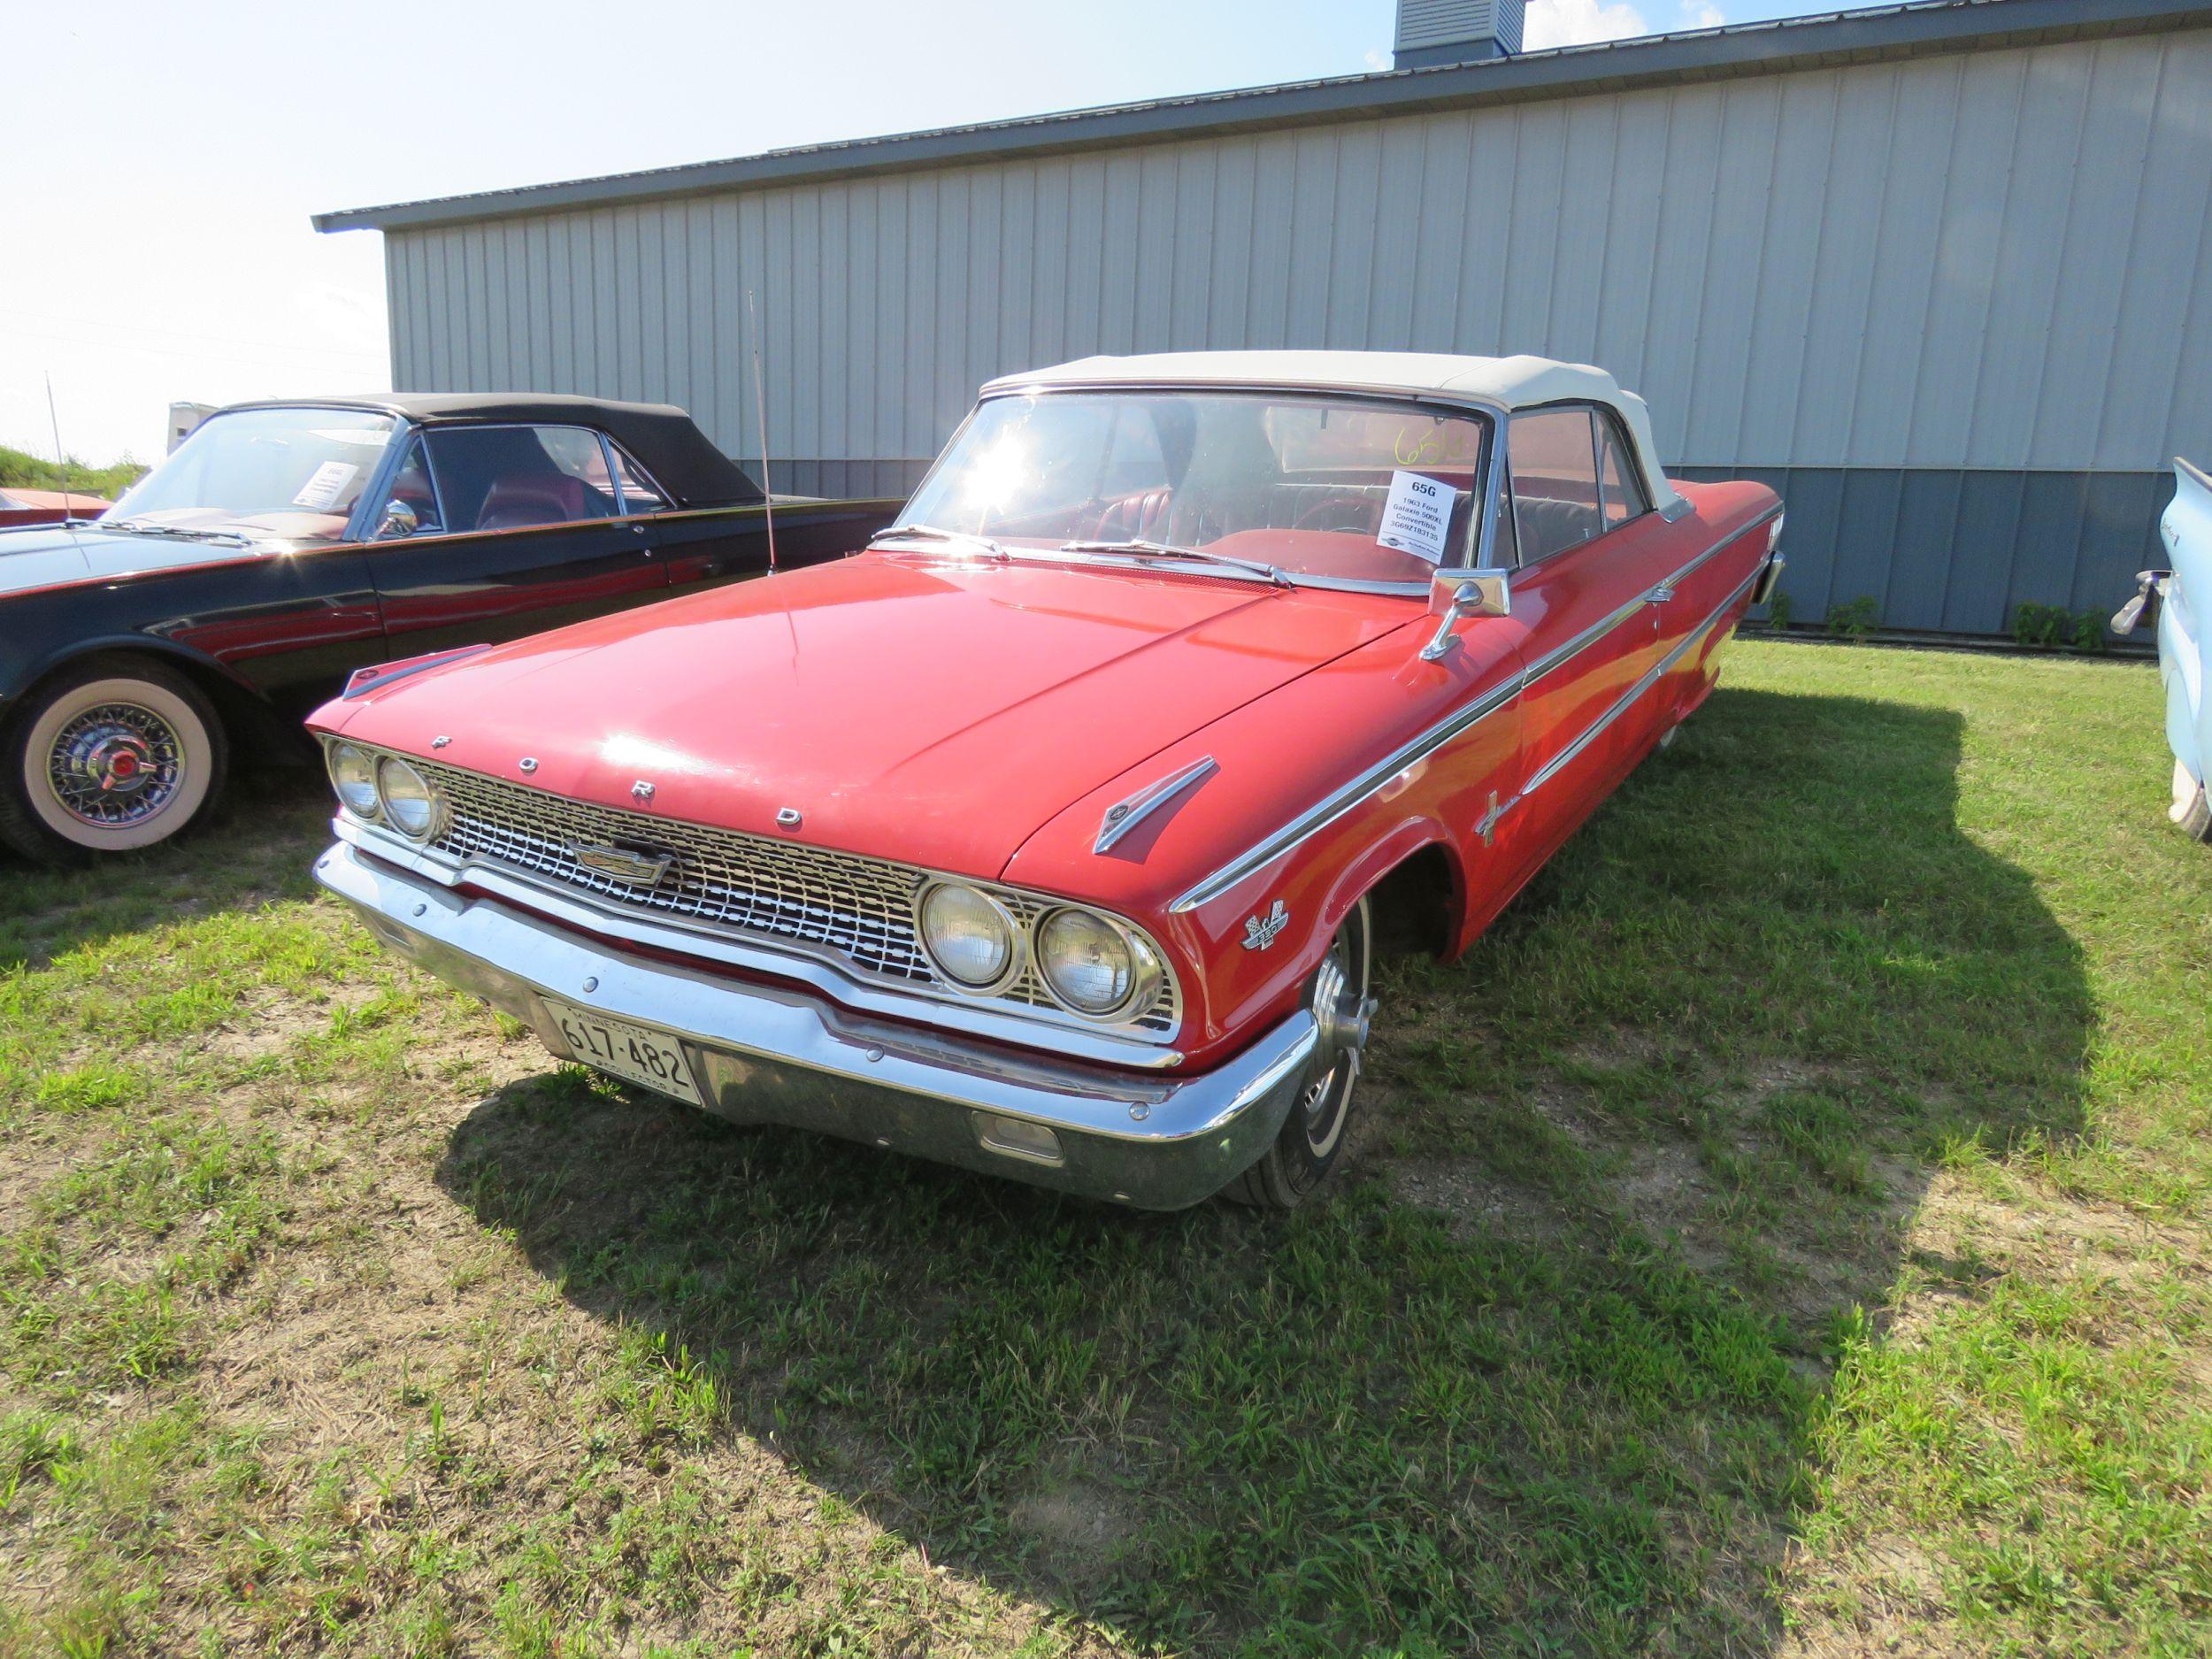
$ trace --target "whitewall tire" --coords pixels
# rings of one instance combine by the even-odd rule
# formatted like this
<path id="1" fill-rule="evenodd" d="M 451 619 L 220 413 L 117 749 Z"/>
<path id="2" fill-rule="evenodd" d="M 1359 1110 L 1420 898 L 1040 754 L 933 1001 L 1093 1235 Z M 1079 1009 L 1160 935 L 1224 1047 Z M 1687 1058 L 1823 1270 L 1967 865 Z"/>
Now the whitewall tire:
<path id="1" fill-rule="evenodd" d="M 227 764 L 227 743 L 219 718 L 204 694 L 183 675 L 158 663 L 109 661 L 85 664 L 34 689 L 0 730 L 0 839 L 27 856 L 47 862 L 81 862 L 97 854 L 140 850 L 167 840 L 191 826 L 219 792 Z"/>
<path id="2" fill-rule="evenodd" d="M 2177 758 L 2174 768 L 2172 803 L 2170 807 L 2170 818 L 2194 838 L 2202 841 L 2212 841 L 2212 802 L 2208 802 L 2207 788 L 2190 774 L 2185 766 Z"/>

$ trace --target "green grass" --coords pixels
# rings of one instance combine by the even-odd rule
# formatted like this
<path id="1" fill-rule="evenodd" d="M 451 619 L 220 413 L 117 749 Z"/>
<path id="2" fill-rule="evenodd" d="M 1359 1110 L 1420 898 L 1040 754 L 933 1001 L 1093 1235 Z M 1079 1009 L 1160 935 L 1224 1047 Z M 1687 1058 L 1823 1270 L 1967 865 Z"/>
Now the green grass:
<path id="1" fill-rule="evenodd" d="M 310 781 L 257 788 L 214 837 L 93 877 L 0 870 L 0 1652 L 548 1654 L 1745 1654 L 1848 1651 L 2198 1654 L 2212 1646 L 2211 860 L 2165 826 L 2155 677 L 2141 666 L 1741 642 L 1710 705 L 1577 837 L 1464 963 L 1389 962 L 1366 1118 L 1330 1201 L 1284 1219 L 1224 1207 L 1136 1217 L 794 1133 L 739 1131 L 556 1065 L 523 1033 L 383 956 L 304 882 L 325 807 Z"/>
<path id="2" fill-rule="evenodd" d="M 72 490 L 114 500 L 147 473 L 148 467 L 127 458 L 99 467 L 89 467 L 73 457 L 58 464 L 6 446 L 0 446 L 0 488 L 11 485 L 55 491 Z"/>

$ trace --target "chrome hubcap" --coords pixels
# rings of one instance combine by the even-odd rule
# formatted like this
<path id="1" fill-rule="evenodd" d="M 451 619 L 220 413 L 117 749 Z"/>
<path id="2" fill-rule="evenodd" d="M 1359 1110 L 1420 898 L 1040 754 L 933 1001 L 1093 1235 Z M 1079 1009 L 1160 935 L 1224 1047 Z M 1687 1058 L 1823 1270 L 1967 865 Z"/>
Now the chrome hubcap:
<path id="1" fill-rule="evenodd" d="M 1376 1002 L 1351 981 L 1346 950 L 1340 942 L 1333 949 L 1317 971 L 1312 1009 L 1318 1030 L 1315 1064 L 1317 1071 L 1305 1090 L 1301 1102 L 1309 1144 L 1319 1154 L 1333 1143 L 1358 1072 L 1361 1052 L 1366 1042 Z"/>
<path id="2" fill-rule="evenodd" d="M 140 823 L 162 810 L 176 794 L 183 773 L 180 738 L 165 719 L 142 707 L 111 703 L 87 710 L 73 717 L 57 734 L 48 757 L 48 779 L 57 801 L 75 818 L 98 827 L 115 827 Z"/>

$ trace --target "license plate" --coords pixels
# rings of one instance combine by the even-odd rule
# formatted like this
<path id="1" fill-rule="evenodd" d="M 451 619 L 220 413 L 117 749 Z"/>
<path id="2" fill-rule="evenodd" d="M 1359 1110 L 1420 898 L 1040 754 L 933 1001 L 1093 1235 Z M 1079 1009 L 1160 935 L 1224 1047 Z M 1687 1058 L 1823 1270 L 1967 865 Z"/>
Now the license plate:
<path id="1" fill-rule="evenodd" d="M 680 1043 L 666 1033 L 548 999 L 545 1003 L 578 1062 L 693 1104 L 703 1104 Z"/>

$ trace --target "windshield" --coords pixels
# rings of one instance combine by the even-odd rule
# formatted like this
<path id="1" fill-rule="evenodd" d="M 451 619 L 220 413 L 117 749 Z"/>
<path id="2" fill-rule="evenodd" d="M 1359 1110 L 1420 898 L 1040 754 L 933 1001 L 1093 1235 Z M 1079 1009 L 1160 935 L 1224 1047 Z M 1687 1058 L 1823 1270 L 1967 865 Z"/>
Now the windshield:
<path id="1" fill-rule="evenodd" d="M 335 408 L 246 409 L 210 417 L 106 515 L 107 525 L 196 534 L 258 536 L 304 541 L 334 541 L 342 534 L 356 502 L 377 466 L 397 422 L 389 415 Z"/>
<path id="2" fill-rule="evenodd" d="M 1118 544 L 1155 557 L 1173 548 L 1267 566 L 1286 575 L 1425 584 L 1437 565 L 1469 563 L 1469 534 L 1488 425 L 1481 416 L 1371 400 L 1240 393 L 1146 391 L 1064 392 L 989 399 L 974 412 L 903 513 L 899 523 L 989 540 L 1000 549 L 1094 551 Z"/>

